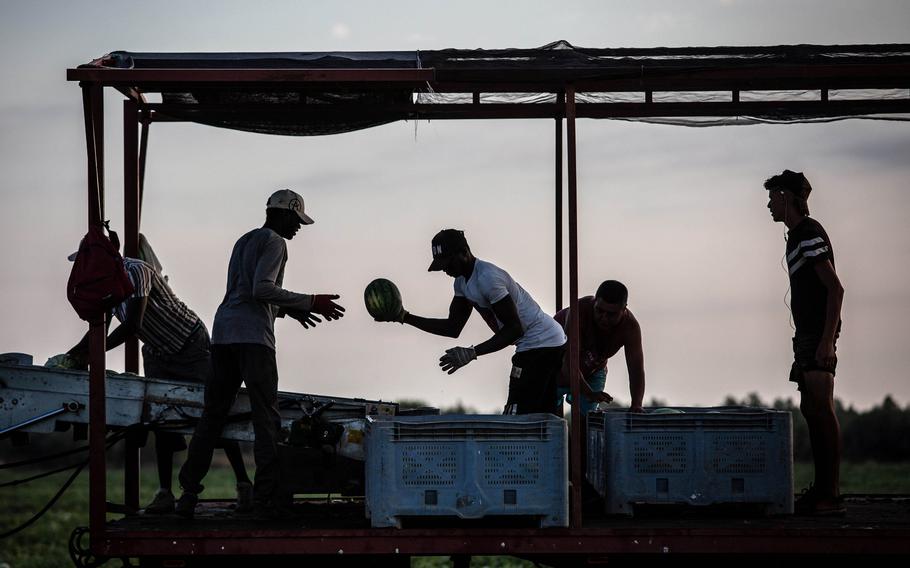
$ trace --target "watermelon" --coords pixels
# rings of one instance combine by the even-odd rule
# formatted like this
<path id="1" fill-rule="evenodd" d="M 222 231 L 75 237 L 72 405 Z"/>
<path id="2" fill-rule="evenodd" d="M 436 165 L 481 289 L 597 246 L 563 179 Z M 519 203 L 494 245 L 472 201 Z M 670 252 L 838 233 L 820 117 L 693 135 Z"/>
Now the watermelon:
<path id="1" fill-rule="evenodd" d="M 367 285 L 364 292 L 364 299 L 367 310 L 373 318 L 382 321 L 388 321 L 393 320 L 399 316 L 402 310 L 402 302 L 400 293 L 396 285 L 388 279 L 382 278 L 377 278 Z"/>

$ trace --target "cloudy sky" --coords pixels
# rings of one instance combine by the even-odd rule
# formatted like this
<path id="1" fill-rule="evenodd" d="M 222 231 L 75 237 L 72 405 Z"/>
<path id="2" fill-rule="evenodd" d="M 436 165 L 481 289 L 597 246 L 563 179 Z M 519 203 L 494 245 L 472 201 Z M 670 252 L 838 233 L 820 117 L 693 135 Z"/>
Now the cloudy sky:
<path id="1" fill-rule="evenodd" d="M 387 399 L 418 398 L 443 407 L 459 400 L 482 411 L 496 411 L 506 399 L 510 350 L 482 358 L 450 377 L 437 370 L 437 358 L 448 347 L 481 343 L 490 333 L 475 315 L 458 341 L 426 335 L 410 327 L 373 323 L 363 308 L 362 291 L 368 281 L 382 275 L 398 283 L 408 310 L 426 316 L 444 317 L 453 290 L 449 277 L 427 271 L 430 237 L 444 226 L 464 229 L 476 255 L 508 270 L 549 311 L 554 310 L 552 121 L 400 122 L 357 133 L 315 138 L 270 137 L 185 124 L 152 125 L 142 228 L 162 259 L 175 291 L 209 325 L 223 295 L 227 261 L 235 238 L 263 222 L 262 204 L 273 190 L 287 186 L 302 193 L 315 223 L 290 242 L 285 286 L 299 292 L 339 292 L 349 314 L 339 322 L 306 331 L 290 320 L 277 323 L 281 390 Z M 630 286 L 630 306 L 643 326 L 648 394 L 675 404 L 717 404 L 726 396 L 757 392 L 766 400 L 797 395 L 787 376 L 791 356 L 783 227 L 771 222 L 761 181 L 785 168 L 804 171 L 813 184 L 812 211 L 830 233 L 846 294 L 836 395 L 863 409 L 892 393 L 902 405 L 910 402 L 910 292 L 910 190 L 910 123 L 851 120 L 832 124 L 689 128 L 588 120 L 578 122 L 581 291 L 591 294 L 602 279 L 616 278 Z M 71 346 L 85 329 L 65 299 L 67 258 L 85 231 L 85 148 L 79 88 L 65 81 L 65 70 L 111 51 L 308 51 L 536 47 L 561 38 L 581 47 L 621 47 L 878 43 L 910 43 L 910 2 L 865 0 L 758 0 L 539 2 L 235 2 L 36 2 L 0 2 L 0 43 L 7 63 L 0 89 L 0 351 L 30 352 L 39 363 Z M 121 95 L 106 94 L 108 217 L 122 229 Z M 630 399 L 622 355 L 611 361 L 607 390 L 622 401 Z M 111 352 L 108 368 L 122 369 L 122 353 Z"/>

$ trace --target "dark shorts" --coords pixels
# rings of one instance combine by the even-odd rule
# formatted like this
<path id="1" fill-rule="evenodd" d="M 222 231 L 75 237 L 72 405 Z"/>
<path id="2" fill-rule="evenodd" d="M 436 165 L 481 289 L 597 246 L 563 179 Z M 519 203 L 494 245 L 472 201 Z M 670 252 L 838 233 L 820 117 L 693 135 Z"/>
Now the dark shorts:
<path id="1" fill-rule="evenodd" d="M 188 338 L 180 352 L 173 354 L 164 354 L 152 349 L 147 345 L 143 345 L 142 349 L 145 377 L 177 379 L 205 384 L 211 374 L 211 348 L 209 335 L 204 325 L 200 322 L 197 328 Z M 184 451 L 187 445 L 183 435 L 158 429 L 155 433 L 157 445 L 172 452 Z"/>
<path id="2" fill-rule="evenodd" d="M 816 359 L 816 354 L 821 338 L 817 335 L 806 335 L 798 334 L 792 338 L 794 357 L 794 361 L 792 365 L 789 380 L 796 383 L 801 388 L 804 378 L 805 372 L 817 371 L 829 373 L 835 376 L 837 360 L 836 360 L 829 366 L 820 365 Z M 836 348 L 836 337 L 835 339 L 835 350 Z"/>
<path id="3" fill-rule="evenodd" d="M 510 374 L 509 395 L 503 414 L 519 414 L 546 413 L 557 414 L 558 410 L 556 402 L 557 382 L 562 365 L 564 350 L 564 346 L 533 349 L 517 353 L 512 358 L 512 369 Z"/>
<path id="4" fill-rule="evenodd" d="M 204 325 L 200 322 L 199 326 L 187 339 L 183 347 L 179 352 L 172 354 L 161 353 L 144 344 L 142 348 L 145 376 L 158 378 L 177 379 L 202 383 L 206 383 L 212 373 L 210 337 Z"/>

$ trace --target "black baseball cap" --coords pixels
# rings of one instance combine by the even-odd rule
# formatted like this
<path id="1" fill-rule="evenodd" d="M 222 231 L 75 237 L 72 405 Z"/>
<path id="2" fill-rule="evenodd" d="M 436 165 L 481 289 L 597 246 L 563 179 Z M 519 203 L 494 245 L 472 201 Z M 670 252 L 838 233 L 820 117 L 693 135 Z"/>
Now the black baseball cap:
<path id="1" fill-rule="evenodd" d="M 454 229 L 444 229 L 437 233 L 432 239 L 431 246 L 433 260 L 427 271 L 437 271 L 442 270 L 445 263 L 450 256 L 469 249 L 463 231 Z"/>

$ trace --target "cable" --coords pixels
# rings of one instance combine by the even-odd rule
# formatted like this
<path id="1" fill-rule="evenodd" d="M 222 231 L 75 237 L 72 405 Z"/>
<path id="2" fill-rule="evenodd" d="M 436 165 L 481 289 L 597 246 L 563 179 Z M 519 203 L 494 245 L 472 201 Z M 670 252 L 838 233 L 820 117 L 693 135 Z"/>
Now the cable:
<path id="1" fill-rule="evenodd" d="M 781 259 L 781 267 L 788 276 L 788 287 L 784 297 L 784 303 L 787 308 L 789 316 L 789 324 L 791 329 L 795 331 L 791 302 L 792 299 L 791 294 L 792 281 L 790 278 L 789 266 L 787 260 L 787 252 L 785 246 L 785 252 Z M 785 243 L 788 243 L 789 231 L 787 224 L 789 213 L 789 201 L 785 197 L 784 224 L 785 229 L 784 234 L 784 239 Z M 784 195 L 783 190 L 780 195 Z"/>
<path id="2" fill-rule="evenodd" d="M 789 324 L 792 330 L 796 330 L 795 329 L 791 304 L 791 284 L 788 267 L 786 260 L 787 253 L 785 252 L 781 259 L 781 267 L 788 276 L 788 286 L 783 298 L 784 303 L 788 311 L 789 319 Z M 786 235 L 785 240 L 786 242 Z"/>
<path id="3" fill-rule="evenodd" d="M 0 470 L 35 464 L 56 459 L 88 450 L 90 446 L 86 445 L 81 447 L 53 454 L 11 463 L 0 464 Z"/>
<path id="4" fill-rule="evenodd" d="M 80 464 L 76 463 L 77 464 L 71 464 L 58 469 L 46 472 L 43 472 L 27 478 L 0 483 L 0 488 L 14 486 L 27 483 L 31 481 L 56 474 L 61 472 L 66 471 L 78 466 Z"/>
<path id="5" fill-rule="evenodd" d="M 85 460 L 83 463 L 79 464 L 73 473 L 60 489 L 41 510 L 24 523 L 15 528 L 0 534 L 0 540 L 15 535 L 31 525 L 47 512 L 57 501 L 62 495 L 66 491 L 88 463 L 89 460 Z"/>
<path id="6" fill-rule="evenodd" d="M 27 528 L 43 516 L 59 499 L 63 494 L 72 484 L 91 459 L 87 459 L 75 466 L 75 470 L 57 492 L 41 510 L 26 521 L 18 526 L 10 530 L 0 534 L 0 540 L 7 538 L 16 534 Z M 120 431 L 113 434 L 105 439 L 105 449 L 107 450 L 126 436 L 126 433 L 134 426 L 130 426 Z"/>
<path id="7" fill-rule="evenodd" d="M 29 459 L 17 462 L 0 464 L 0 470 L 13 468 L 41 463 L 47 461 L 51 461 L 63 457 L 76 454 L 80 452 L 86 451 L 90 448 L 89 444 L 81 447 L 52 454 Z M 137 424 L 129 426 L 111 436 L 116 435 L 131 428 L 146 427 L 156 424 L 157 420 L 146 424 Z"/>

